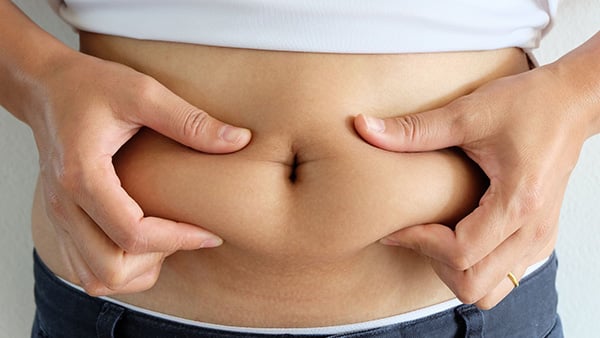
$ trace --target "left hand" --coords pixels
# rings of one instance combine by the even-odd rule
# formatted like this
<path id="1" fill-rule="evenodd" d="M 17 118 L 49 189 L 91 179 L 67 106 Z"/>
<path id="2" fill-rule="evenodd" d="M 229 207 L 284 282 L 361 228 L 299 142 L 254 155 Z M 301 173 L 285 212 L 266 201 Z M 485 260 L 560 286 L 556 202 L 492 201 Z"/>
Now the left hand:
<path id="1" fill-rule="evenodd" d="M 579 105 L 573 98 L 573 90 L 564 86 L 552 72 L 542 68 L 493 81 L 439 109 L 382 120 L 359 115 L 355 120 L 355 129 L 368 143 L 383 149 L 400 152 L 430 151 L 458 145 L 490 178 L 490 185 L 476 209 L 457 224 L 454 231 L 443 224 L 425 224 L 408 227 L 394 233 L 382 240 L 383 244 L 403 246 L 430 257 L 434 270 L 463 303 L 474 303 L 480 308 L 489 309 L 505 297 L 514 287 L 506 273 L 511 272 L 520 279 L 528 266 L 536 262 L 543 251 L 550 252 L 556 239 L 559 215 L 564 194 L 570 174 L 576 163 L 583 143 L 588 136 Z"/>

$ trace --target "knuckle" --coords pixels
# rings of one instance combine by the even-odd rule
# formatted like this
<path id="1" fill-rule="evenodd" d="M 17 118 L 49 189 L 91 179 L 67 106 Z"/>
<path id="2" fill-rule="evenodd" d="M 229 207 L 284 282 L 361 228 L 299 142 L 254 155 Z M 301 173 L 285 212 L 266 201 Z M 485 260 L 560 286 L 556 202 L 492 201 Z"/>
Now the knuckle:
<path id="1" fill-rule="evenodd" d="M 416 240 L 409 241 L 408 243 L 403 243 L 402 247 L 403 246 L 417 252 L 423 253 L 427 252 L 427 250 L 428 246 L 418 237 L 414 239 Z M 395 241 L 400 241 L 402 240 L 401 236 L 400 238 L 388 237 Z"/>
<path id="2" fill-rule="evenodd" d="M 459 301 L 465 304 L 474 304 L 477 302 L 478 298 L 473 295 L 472 293 L 466 292 L 463 293 L 459 292 L 460 293 L 456 293 L 456 296 Z"/>
<path id="3" fill-rule="evenodd" d="M 474 122 L 474 115 L 469 113 L 459 113 L 463 111 L 460 105 L 452 105 L 447 108 L 452 112 L 454 117 L 451 121 L 451 130 L 468 130 Z"/>
<path id="4" fill-rule="evenodd" d="M 106 267 L 100 272 L 98 272 L 98 278 L 100 281 L 99 287 L 103 289 L 107 288 L 108 289 L 115 292 L 121 289 L 126 286 L 129 281 L 128 275 L 124 267 L 115 265 L 111 267 Z"/>
<path id="5" fill-rule="evenodd" d="M 190 107 L 183 110 L 181 114 L 184 116 L 183 127 L 182 131 L 184 136 L 191 137 L 195 137 L 206 133 L 209 128 L 210 121 L 208 113 L 200 110 L 194 109 Z"/>
<path id="6" fill-rule="evenodd" d="M 423 121 L 422 117 L 417 114 L 410 114 L 393 119 L 398 128 L 401 135 L 411 141 L 415 141 L 418 137 L 420 132 L 426 132 L 426 130 L 422 130 L 422 128 L 426 128 L 427 126 Z"/>
<path id="7" fill-rule="evenodd" d="M 119 241 L 117 244 L 125 251 L 129 253 L 140 253 L 144 250 L 142 250 L 143 245 L 140 243 L 142 242 L 140 236 L 129 234 L 130 235 L 123 236 Z"/>
<path id="8" fill-rule="evenodd" d="M 449 264 L 452 269 L 459 271 L 464 271 L 468 269 L 472 266 L 471 262 L 468 257 L 461 255 L 459 256 L 453 256 L 450 261 Z"/>
<path id="9" fill-rule="evenodd" d="M 186 242 L 184 238 L 177 236 L 179 237 L 173 238 L 171 238 L 168 242 L 160 243 L 160 252 L 162 253 L 169 254 L 169 255 L 178 251 L 182 249 L 181 248 L 185 247 Z"/>
<path id="10" fill-rule="evenodd" d="M 466 249 L 461 249 L 459 248 L 450 258 L 448 263 L 452 269 L 459 271 L 466 271 L 474 265 L 474 261 Z"/>
<path id="11" fill-rule="evenodd" d="M 162 85 L 152 77 L 142 74 L 140 74 L 135 83 L 135 89 L 137 93 L 137 97 L 144 101 L 149 102 L 154 102 L 160 97 L 162 90 Z"/>
<path id="12" fill-rule="evenodd" d="M 475 131 L 479 134 L 489 134 L 489 129 L 494 126 L 493 119 L 496 114 L 492 111 L 492 107 L 488 104 L 486 100 L 482 100 L 475 94 L 471 94 L 462 97 L 454 101 L 447 106 L 446 106 L 448 114 L 452 117 L 450 129 L 454 131 Z M 466 139 L 461 142 L 465 143 Z M 477 128 L 472 127 L 477 125 Z"/>
<path id="13" fill-rule="evenodd" d="M 491 310 L 494 306 L 498 304 L 499 300 L 492 299 L 487 297 L 482 298 L 484 299 L 479 300 L 476 304 L 477 307 L 481 310 Z"/>
<path id="14" fill-rule="evenodd" d="M 109 294 L 106 289 L 106 288 L 101 285 L 100 283 L 96 282 L 83 282 L 82 280 L 82 287 L 87 294 L 93 297 L 96 297 L 105 296 Z"/>
<path id="15" fill-rule="evenodd" d="M 123 227 L 121 233 L 117 236 L 115 241 L 118 246 L 126 252 L 132 254 L 137 254 L 142 253 L 146 251 L 148 247 L 148 243 L 146 238 L 141 234 L 139 223 L 133 222 L 129 222 L 129 224 Z"/>
<path id="16" fill-rule="evenodd" d="M 88 295 L 96 297 L 99 296 L 103 296 L 107 294 L 107 290 L 98 279 L 87 273 L 79 273 L 78 277 L 80 282 L 81 286 Z"/>
<path id="17" fill-rule="evenodd" d="M 141 291 L 147 290 L 151 288 L 155 285 L 158 280 L 160 272 L 160 267 L 155 267 L 150 271 L 143 277 L 139 277 L 142 279 L 140 284 L 137 287 L 138 290 Z"/>
<path id="18" fill-rule="evenodd" d="M 543 194 L 542 192 L 543 188 L 542 186 L 543 184 L 539 179 L 531 178 L 526 186 L 521 190 L 520 195 L 517 202 L 516 213 L 515 217 L 519 218 L 523 218 L 539 212 L 543 211 Z"/>
<path id="19" fill-rule="evenodd" d="M 479 301 L 483 297 L 484 293 L 482 290 L 480 281 L 475 277 L 468 277 L 461 280 L 456 289 L 455 293 L 458 299 L 462 302 L 466 304 L 473 304 Z"/>

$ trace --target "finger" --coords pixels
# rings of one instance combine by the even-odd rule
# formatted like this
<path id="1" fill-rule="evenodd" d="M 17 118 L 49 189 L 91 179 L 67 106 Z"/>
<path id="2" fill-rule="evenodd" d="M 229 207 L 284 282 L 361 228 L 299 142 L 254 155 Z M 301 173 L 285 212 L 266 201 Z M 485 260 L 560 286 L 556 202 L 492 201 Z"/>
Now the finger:
<path id="1" fill-rule="evenodd" d="M 515 285 L 509 276 L 509 272 L 513 275 L 518 283 L 523 277 L 525 273 L 527 266 L 520 264 L 516 264 L 512 270 L 507 270 L 506 275 L 500 281 L 498 285 L 489 292 L 482 298 L 475 302 L 475 305 L 479 308 L 483 310 L 488 310 L 494 307 L 510 294 L 518 285 Z"/>
<path id="2" fill-rule="evenodd" d="M 506 267 L 510 264 L 502 264 L 496 260 L 487 260 L 465 271 L 457 271 L 446 265 L 436 262 L 432 262 L 432 266 L 440 278 L 452 291 L 460 301 L 466 304 L 475 304 L 479 309 L 488 310 L 494 307 L 503 299 L 515 288 L 515 284 L 509 279 L 508 274 L 512 273 L 515 277 L 517 281 L 520 281 L 527 266 L 519 263 L 513 263 L 510 259 L 511 267 Z"/>
<path id="3" fill-rule="evenodd" d="M 160 268 L 163 261 L 167 254 L 159 252 L 155 252 L 139 254 L 128 254 L 114 244 L 96 225 L 84 212 L 76 207 L 72 207 L 75 210 L 69 210 L 70 214 L 77 217 L 77 224 L 66 229 L 68 233 L 67 247 L 69 256 L 72 261 L 73 267 L 83 286 L 89 293 L 97 295 L 102 293 L 107 294 L 107 289 L 113 292 L 121 292 L 136 279 Z M 143 287 L 152 287 L 148 283 L 147 279 Z M 139 283 L 133 285 L 139 288 Z"/>
<path id="4" fill-rule="evenodd" d="M 537 230 L 535 227 L 523 227 L 498 246 L 494 251 L 468 269 L 460 271 L 440 262 L 432 261 L 432 265 L 437 274 L 463 303 L 474 303 L 479 307 L 486 309 L 493 307 L 507 295 L 514 286 L 507 276 L 509 272 L 513 273 L 518 280 L 522 277 L 526 268 L 540 258 L 539 254 L 545 250 L 552 247 L 557 233 L 556 229 L 545 238 L 536 237 Z"/>
<path id="5" fill-rule="evenodd" d="M 522 279 L 532 265 L 539 262 L 548 256 L 553 249 L 558 232 L 556 227 L 554 231 L 550 232 L 549 239 L 536 237 L 536 229 L 526 229 L 520 230 L 517 235 L 512 236 L 509 240 L 514 242 L 506 245 L 513 246 L 512 250 L 499 251 L 495 258 L 489 260 L 486 264 L 499 264 L 499 271 L 505 270 L 507 273 L 497 286 L 474 304 L 481 309 L 489 309 L 495 306 L 507 296 L 513 289 L 517 287 L 508 276 L 509 272 L 513 274 L 518 282 Z M 523 246 L 524 250 L 519 250 L 517 245 Z"/>
<path id="6" fill-rule="evenodd" d="M 62 243 L 68 253 L 68 259 L 75 275 L 78 280 L 71 281 L 83 288 L 85 292 L 92 296 L 105 296 L 120 293 L 127 293 L 140 292 L 151 288 L 155 283 L 159 276 L 161 265 L 158 264 L 141 274 L 140 276 L 134 277 L 127 283 L 117 289 L 112 289 L 106 286 L 96 275 L 88 265 L 85 260 L 77 249 L 72 240 L 70 238 Z"/>
<path id="7" fill-rule="evenodd" d="M 359 114 L 354 121 L 355 129 L 364 140 L 373 145 L 386 150 L 409 152 L 437 150 L 463 144 L 470 129 L 459 122 L 464 120 L 452 109 L 445 107 L 434 110 L 384 119 Z"/>
<path id="8" fill-rule="evenodd" d="M 248 129 L 236 127 L 222 122 L 212 117 L 208 113 L 193 106 L 157 82 L 151 82 L 152 89 L 146 91 L 141 108 L 138 112 L 139 124 L 147 126 L 168 137 L 197 150 L 209 153 L 226 153 L 236 151 L 247 145 L 251 138 L 251 133 Z"/>
<path id="9" fill-rule="evenodd" d="M 458 223 L 454 230 L 442 224 L 427 224 L 408 227 L 386 237 L 382 244 L 403 246 L 410 248 L 445 264 L 456 270 L 467 270 L 485 257 L 519 229 L 521 223 L 512 221 L 507 210 L 506 203 L 488 190 L 475 210 Z"/>
<path id="10" fill-rule="evenodd" d="M 105 234 L 121 248 L 130 253 L 157 252 L 166 252 L 170 253 L 180 250 L 190 250 L 218 246 L 223 243 L 219 237 L 195 225 L 153 217 L 145 217 L 140 207 L 126 192 L 121 186 L 111 161 L 104 165 L 89 169 L 85 173 L 87 178 L 83 179 L 81 188 L 85 193 L 81 195 L 80 205 L 97 224 L 104 230 Z"/>
<path id="11" fill-rule="evenodd" d="M 523 253 L 513 250 L 516 248 L 522 248 L 523 241 L 512 238 L 501 245 L 492 253 L 479 262 L 468 269 L 461 271 L 438 261 L 432 261 L 433 268 L 441 279 L 453 292 L 461 302 L 468 304 L 475 304 L 483 308 L 488 309 L 496 305 L 514 286 L 507 276 L 510 271 L 520 280 L 525 268 L 519 263 L 524 260 L 519 256 Z"/>

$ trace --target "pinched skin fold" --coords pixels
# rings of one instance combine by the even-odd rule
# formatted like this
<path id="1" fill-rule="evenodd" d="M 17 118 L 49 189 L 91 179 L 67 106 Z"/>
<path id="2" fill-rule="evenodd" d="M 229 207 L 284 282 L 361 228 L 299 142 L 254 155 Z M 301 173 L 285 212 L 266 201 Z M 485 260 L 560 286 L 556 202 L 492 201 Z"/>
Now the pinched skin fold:
<path id="1" fill-rule="evenodd" d="M 453 149 L 422 153 L 393 153 L 373 147 L 362 140 L 353 129 L 353 117 L 362 112 L 382 117 L 402 115 L 438 107 L 494 78 L 525 71 L 528 64 L 522 52 L 516 49 L 467 53 L 396 55 L 354 55 L 278 52 L 143 41 L 82 33 L 82 51 L 130 66 L 152 76 L 186 100 L 224 122 L 251 129 L 253 137 L 249 145 L 236 153 L 215 155 L 198 152 L 147 129 L 142 129 L 113 159 L 124 189 L 140 204 L 145 214 L 197 224 L 224 239 L 222 247 L 177 253 L 166 260 L 156 286 L 145 292 L 115 297 L 135 305 L 186 318 L 225 325 L 271 327 L 324 326 L 364 321 L 402 313 L 453 298 L 452 294 L 435 275 L 427 260 L 406 249 L 381 245 L 378 240 L 406 226 L 433 222 L 451 225 L 475 208 L 488 182 L 480 169 L 463 154 Z M 73 279 L 54 253 L 54 235 L 41 210 L 34 211 L 34 237 L 38 252 L 50 268 L 65 279 Z"/>

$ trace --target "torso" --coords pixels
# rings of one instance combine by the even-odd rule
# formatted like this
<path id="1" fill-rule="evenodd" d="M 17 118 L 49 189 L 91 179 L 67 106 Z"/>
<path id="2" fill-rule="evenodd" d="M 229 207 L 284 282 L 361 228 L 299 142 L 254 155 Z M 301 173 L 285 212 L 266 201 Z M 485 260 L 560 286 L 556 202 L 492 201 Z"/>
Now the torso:
<path id="1" fill-rule="evenodd" d="M 386 152 L 364 143 L 352 128 L 352 117 L 361 112 L 383 117 L 407 114 L 440 106 L 494 78 L 528 70 L 525 55 L 518 49 L 463 53 L 396 55 L 350 55 L 280 52 L 143 41 L 81 33 L 82 51 L 127 65 L 152 76 L 191 103 L 226 122 L 251 129 L 254 137 L 246 148 L 228 155 L 208 155 L 197 152 L 144 129 L 115 157 L 116 168 L 125 188 L 148 214 L 197 224 L 221 236 L 225 243 L 219 248 L 177 253 L 166 260 L 157 285 L 146 292 L 115 297 L 132 304 L 181 317 L 225 325 L 268 327 L 293 327 L 344 324 L 391 316 L 453 298 L 452 294 L 436 276 L 426 259 L 408 250 L 380 245 L 377 240 L 406 226 L 428 222 L 452 223 L 473 209 L 486 186 L 478 167 L 454 150 L 409 154 Z M 51 227 L 37 197 L 33 215 L 34 239 L 39 255 L 56 274 L 75 283 L 76 279 L 60 263 Z"/>

